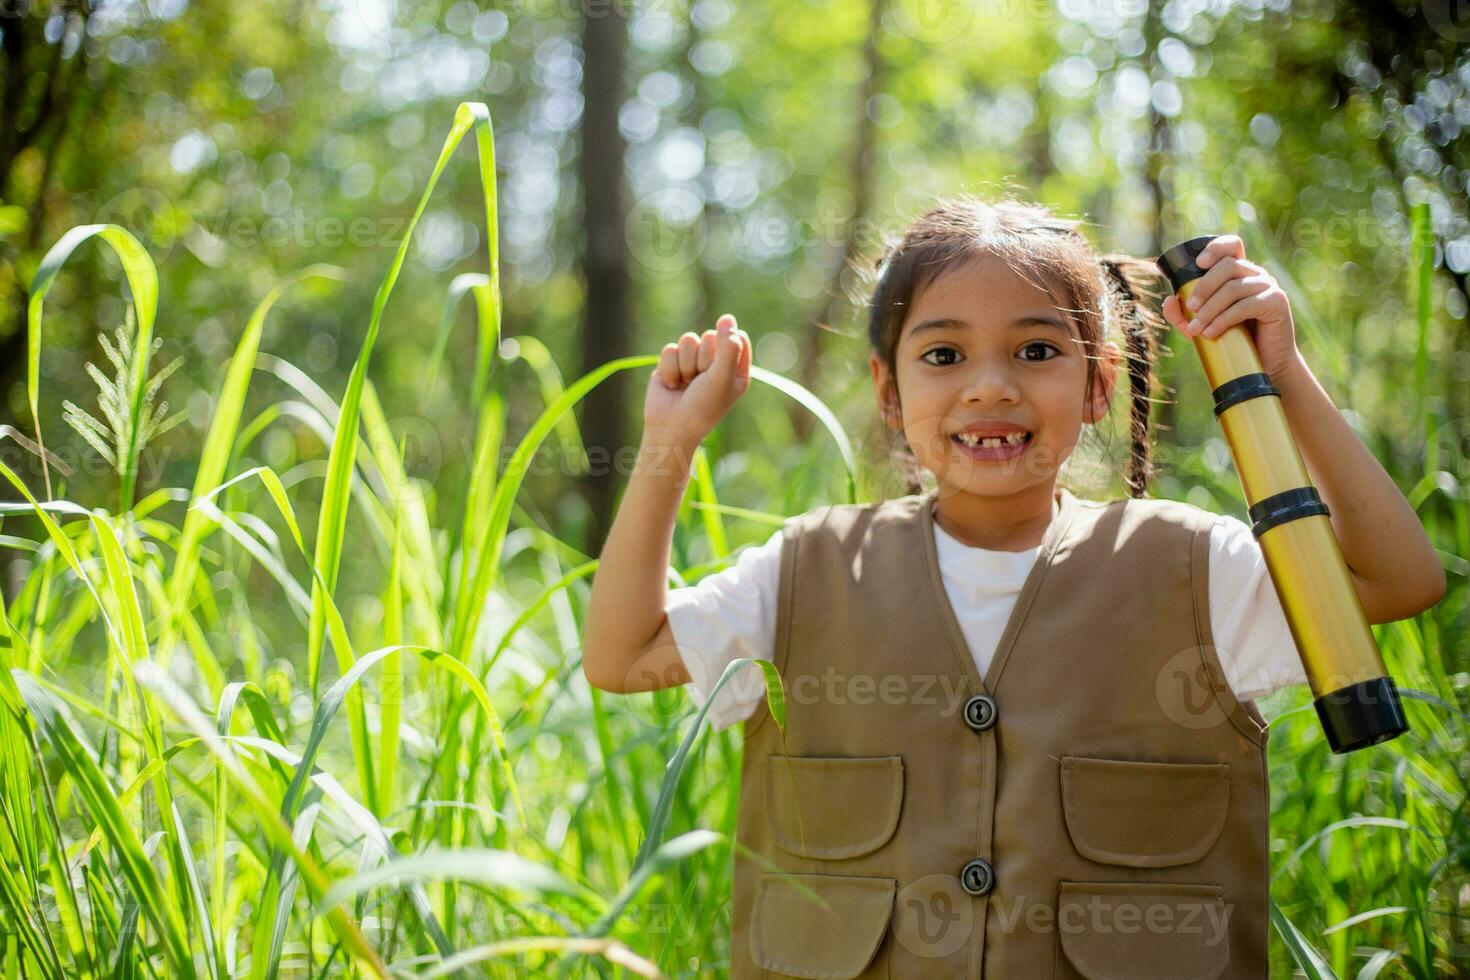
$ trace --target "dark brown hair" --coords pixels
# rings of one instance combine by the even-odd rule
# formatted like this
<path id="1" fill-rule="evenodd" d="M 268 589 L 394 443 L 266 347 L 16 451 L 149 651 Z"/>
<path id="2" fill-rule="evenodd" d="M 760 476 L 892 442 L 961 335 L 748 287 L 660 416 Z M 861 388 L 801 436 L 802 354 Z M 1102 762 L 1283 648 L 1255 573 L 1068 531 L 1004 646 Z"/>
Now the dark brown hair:
<path id="1" fill-rule="evenodd" d="M 900 327 L 919 293 L 946 271 L 976 258 L 1002 259 L 1014 271 L 1062 300 L 1057 309 L 1076 325 L 1087 359 L 1087 383 L 1081 395 L 1085 400 L 1095 384 L 1097 354 L 1106 338 L 1109 312 L 1122 331 L 1131 393 L 1131 448 L 1124 479 L 1132 497 L 1143 497 L 1153 473 L 1150 455 L 1150 406 L 1159 331 L 1168 327 L 1148 301 L 1159 297 L 1150 285 L 1164 281 L 1153 261 L 1120 254 L 1098 256 L 1078 228 L 1083 222 L 1059 216 L 1046 207 L 1006 197 L 991 202 L 965 194 L 944 201 L 926 211 L 907 228 L 900 240 L 885 247 L 868 276 L 876 281 L 869 307 L 868 340 L 893 377 Z M 900 433 L 898 456 L 911 492 L 917 491 L 921 469 Z"/>

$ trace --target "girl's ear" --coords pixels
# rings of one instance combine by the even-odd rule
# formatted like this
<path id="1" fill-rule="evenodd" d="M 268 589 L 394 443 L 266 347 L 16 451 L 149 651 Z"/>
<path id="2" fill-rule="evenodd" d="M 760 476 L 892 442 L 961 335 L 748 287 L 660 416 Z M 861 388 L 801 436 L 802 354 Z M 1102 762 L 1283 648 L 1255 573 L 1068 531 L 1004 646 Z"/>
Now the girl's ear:
<path id="1" fill-rule="evenodd" d="M 1084 422 L 1095 425 L 1105 417 L 1113 395 L 1118 368 L 1121 358 L 1121 350 L 1114 341 L 1107 341 L 1102 345 L 1101 354 L 1097 362 L 1093 388 L 1084 413 Z"/>
<path id="2" fill-rule="evenodd" d="M 870 353 L 870 369 L 872 374 L 880 415 L 888 426 L 895 429 L 902 429 L 902 420 L 897 398 L 896 386 L 883 360 L 875 353 Z"/>

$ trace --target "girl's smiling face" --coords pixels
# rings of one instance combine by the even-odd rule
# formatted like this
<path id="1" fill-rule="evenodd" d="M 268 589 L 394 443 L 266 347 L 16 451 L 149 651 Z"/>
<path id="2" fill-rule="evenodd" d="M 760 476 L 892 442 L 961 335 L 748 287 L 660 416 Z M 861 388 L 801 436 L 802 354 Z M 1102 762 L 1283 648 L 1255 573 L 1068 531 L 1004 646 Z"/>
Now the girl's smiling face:
<path id="1" fill-rule="evenodd" d="M 1002 261 L 978 258 L 949 269 L 919 291 L 902 324 L 895 349 L 893 374 L 876 352 L 869 358 L 881 410 L 887 425 L 903 430 L 919 464 L 936 476 L 942 496 L 957 494 L 1006 499 L 1019 516 L 1033 505 L 1049 516 L 1057 471 L 1075 446 L 1083 423 L 1094 423 L 1106 414 L 1116 371 L 1118 348 L 1109 341 L 1099 353 L 1093 393 L 1087 393 L 1087 353 L 1076 327 L 1052 294 L 1013 271 Z M 966 445 L 960 433 L 973 437 L 987 433 L 1000 440 Z"/>

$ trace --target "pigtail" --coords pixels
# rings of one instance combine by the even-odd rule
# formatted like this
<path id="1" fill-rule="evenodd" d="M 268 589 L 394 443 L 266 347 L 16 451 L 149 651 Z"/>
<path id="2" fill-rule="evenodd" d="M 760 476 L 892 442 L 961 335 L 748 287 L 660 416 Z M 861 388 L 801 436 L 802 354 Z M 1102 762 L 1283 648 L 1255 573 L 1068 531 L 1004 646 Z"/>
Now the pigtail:
<path id="1" fill-rule="evenodd" d="M 1143 285 L 1159 278 L 1157 271 L 1148 261 L 1125 255 L 1109 255 L 1099 259 L 1108 287 L 1108 303 L 1124 334 L 1131 396 L 1130 429 L 1130 452 L 1125 478 L 1131 497 L 1143 497 L 1154 474 L 1151 455 L 1150 411 L 1153 369 L 1157 356 L 1157 339 L 1164 322 L 1144 299 L 1158 296 Z"/>

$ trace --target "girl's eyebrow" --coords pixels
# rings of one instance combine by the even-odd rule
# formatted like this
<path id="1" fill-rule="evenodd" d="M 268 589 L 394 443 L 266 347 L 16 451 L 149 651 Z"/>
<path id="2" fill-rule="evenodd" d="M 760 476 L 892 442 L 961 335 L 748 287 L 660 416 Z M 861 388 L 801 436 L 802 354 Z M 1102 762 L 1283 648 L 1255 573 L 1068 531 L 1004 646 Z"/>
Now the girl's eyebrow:
<path id="1" fill-rule="evenodd" d="M 968 326 L 968 322 L 952 317 L 940 317 L 926 320 L 912 327 L 907 333 L 911 337 L 927 330 L 952 330 L 963 329 Z M 1012 323 L 1012 328 L 1026 328 L 1036 326 L 1052 327 L 1070 335 L 1070 331 L 1064 323 L 1052 316 L 1033 313 L 1016 318 Z"/>

